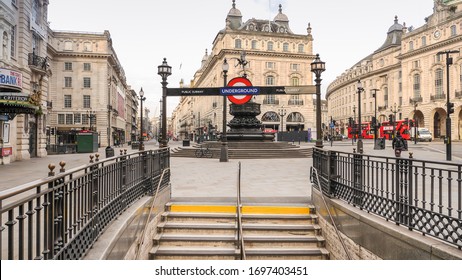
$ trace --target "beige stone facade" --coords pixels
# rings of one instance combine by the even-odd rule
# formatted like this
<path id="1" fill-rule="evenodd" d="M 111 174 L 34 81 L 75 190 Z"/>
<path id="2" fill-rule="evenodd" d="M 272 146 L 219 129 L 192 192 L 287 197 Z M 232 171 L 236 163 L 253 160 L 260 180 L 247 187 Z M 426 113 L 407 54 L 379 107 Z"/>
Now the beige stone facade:
<path id="1" fill-rule="evenodd" d="M 47 101 L 49 88 L 48 83 L 51 72 L 47 58 L 48 25 L 47 20 L 48 0 L 0 0 L 0 97 L 0 164 L 8 164 L 14 161 L 46 156 L 46 128 L 48 107 Z"/>
<path id="2" fill-rule="evenodd" d="M 375 106 L 377 106 L 377 119 L 381 122 L 387 120 L 389 115 L 396 111 L 396 119 L 401 120 L 408 118 L 417 120 L 419 127 L 427 127 L 432 133 L 434 138 L 439 138 L 446 135 L 447 99 L 449 93 L 450 102 L 454 103 L 455 113 L 451 115 L 452 122 L 451 129 L 451 136 L 453 140 L 462 140 L 462 2 L 458 1 L 435 1 L 434 13 L 426 18 L 426 24 L 418 28 L 406 28 L 405 24 L 400 24 L 397 17 L 388 31 L 384 45 L 341 74 L 329 85 L 326 96 L 329 106 L 329 113 L 337 122 L 340 132 L 346 134 L 349 117 L 353 115 L 353 108 L 358 106 L 357 81 L 360 79 L 365 90 L 361 95 L 362 121 L 370 121 L 375 114 Z M 438 55 L 438 52 L 443 52 L 448 50 L 461 52 L 452 54 L 453 63 L 449 68 L 449 92 L 447 92 L 447 74 L 446 55 Z M 372 94 L 377 90 L 377 104 Z"/>
<path id="3" fill-rule="evenodd" d="M 241 13 L 233 1 L 233 6 L 226 18 L 226 26 L 218 32 L 210 52 L 206 51 L 202 61 L 202 65 L 195 75 L 188 87 L 197 88 L 211 88 L 223 87 L 225 82 L 222 67 L 225 58 L 230 66 L 227 75 L 227 81 L 245 74 L 254 86 L 295 86 L 312 85 L 313 78 L 310 65 L 315 57 L 312 52 L 313 48 L 313 39 L 309 24 L 305 35 L 294 34 L 290 29 L 288 17 L 283 13 L 280 5 L 279 13 L 273 21 L 252 19 L 243 22 Z M 315 96 L 307 93 L 297 95 L 260 95 L 255 97 L 255 102 L 261 103 L 261 115 L 256 117 L 262 121 L 264 128 L 284 131 L 311 130 L 314 139 L 316 130 L 315 111 Z M 187 136 L 191 138 L 201 134 L 206 134 L 210 139 L 222 132 L 223 108 L 223 96 L 196 96 L 194 97 L 182 97 L 172 116 L 172 125 L 173 133 L 181 139 Z M 235 67 L 244 51 L 248 62 L 245 68 Z M 286 113 L 282 121 L 279 113 L 281 109 L 285 109 Z M 227 122 L 233 119 L 228 110 Z"/>
<path id="4" fill-rule="evenodd" d="M 119 61 L 112 45 L 112 41 L 109 31 L 98 33 L 58 31 L 49 30 L 49 54 L 54 72 L 50 82 L 50 101 L 54 104 L 49 114 L 49 126 L 55 130 L 56 134 L 52 136 L 51 143 L 58 143 L 71 144 L 75 142 L 75 134 L 81 130 L 92 130 L 98 133 L 100 146 L 108 146 L 130 141 L 136 131 L 136 117 L 138 102 L 137 94 L 127 84 L 124 71 Z"/>

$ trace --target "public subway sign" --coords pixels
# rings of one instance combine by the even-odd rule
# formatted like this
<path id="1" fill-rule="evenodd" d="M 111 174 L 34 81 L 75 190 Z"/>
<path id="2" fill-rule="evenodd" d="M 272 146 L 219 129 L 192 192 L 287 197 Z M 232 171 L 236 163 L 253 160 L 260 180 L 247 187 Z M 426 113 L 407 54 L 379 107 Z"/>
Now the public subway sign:
<path id="1" fill-rule="evenodd" d="M 22 89 L 22 73 L 18 72 L 12 70 L 0 68 L 0 86 L 5 86 L 14 87 L 20 89 Z"/>

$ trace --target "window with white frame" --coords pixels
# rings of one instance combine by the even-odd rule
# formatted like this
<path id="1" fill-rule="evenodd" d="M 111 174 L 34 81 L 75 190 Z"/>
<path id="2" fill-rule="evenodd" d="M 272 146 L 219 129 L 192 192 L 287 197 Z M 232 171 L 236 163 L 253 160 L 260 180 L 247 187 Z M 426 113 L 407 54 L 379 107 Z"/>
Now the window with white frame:
<path id="1" fill-rule="evenodd" d="M 300 64 L 291 64 L 290 67 L 292 71 L 299 71 L 300 69 Z"/>
<path id="2" fill-rule="evenodd" d="M 89 95 L 84 95 L 83 98 L 83 108 L 91 108 L 91 96 Z"/>
<path id="3" fill-rule="evenodd" d="M 442 96 L 443 94 L 443 69 L 440 68 L 435 71 L 435 92 L 436 96 Z"/>
<path id="4" fill-rule="evenodd" d="M 72 125 L 73 123 L 73 119 L 74 115 L 72 114 L 66 114 L 66 125 Z"/>
<path id="5" fill-rule="evenodd" d="M 40 8 L 40 4 L 39 0 L 33 0 L 32 3 L 32 10 L 31 15 L 32 19 L 36 24 L 40 24 L 40 19 L 41 15 Z"/>
<path id="6" fill-rule="evenodd" d="M 70 95 L 64 95 L 64 107 L 67 108 L 72 108 L 72 96 Z"/>
<path id="7" fill-rule="evenodd" d="M 16 26 L 12 26 L 11 31 L 11 50 L 10 54 L 11 58 L 14 58 L 16 55 Z"/>
<path id="8" fill-rule="evenodd" d="M 86 114 L 82 114 L 82 125 L 88 125 L 89 123 L 89 116 Z"/>
<path id="9" fill-rule="evenodd" d="M 299 44 L 298 47 L 298 52 L 300 53 L 304 53 L 304 45 L 303 44 Z"/>
<path id="10" fill-rule="evenodd" d="M 443 55 L 441 54 L 436 54 L 435 57 L 435 63 L 442 62 L 443 60 Z"/>
<path id="11" fill-rule="evenodd" d="M 242 43 L 241 39 L 236 39 L 235 42 L 235 48 L 240 48 L 238 49 L 242 48 Z"/>
<path id="12" fill-rule="evenodd" d="M 80 124 L 81 122 L 81 114 L 79 113 L 75 113 L 74 116 L 74 124 Z"/>
<path id="13" fill-rule="evenodd" d="M 85 63 L 83 64 L 84 68 L 84 71 L 91 71 L 91 63 Z"/>
<path id="14" fill-rule="evenodd" d="M 66 88 L 71 88 L 72 86 L 72 77 L 65 77 L 64 80 L 65 84 L 64 82 L 64 85 Z"/>
<path id="15" fill-rule="evenodd" d="M 456 36 L 457 34 L 457 32 L 456 25 L 452 25 L 450 28 L 451 32 L 451 36 Z"/>
<path id="16" fill-rule="evenodd" d="M 72 71 L 73 69 L 72 65 L 73 66 L 72 62 L 64 62 L 64 70 L 67 71 Z"/>
<path id="17" fill-rule="evenodd" d="M 421 43 L 422 47 L 425 47 L 427 43 L 426 38 L 426 36 L 423 36 L 421 39 Z"/>
<path id="18" fill-rule="evenodd" d="M 91 78 L 89 77 L 84 77 L 83 80 L 83 87 L 86 88 L 91 88 Z"/>
<path id="19" fill-rule="evenodd" d="M 414 43 L 415 42 L 411 41 L 409 43 L 409 51 L 412 51 L 414 48 Z"/>
<path id="20" fill-rule="evenodd" d="M 291 86 L 299 86 L 299 80 L 301 80 L 297 77 L 292 77 L 291 80 Z"/>
<path id="21" fill-rule="evenodd" d="M 274 49 L 274 43 L 271 41 L 267 43 L 267 50 L 269 51 L 273 51 Z"/>
<path id="22" fill-rule="evenodd" d="M 256 40 L 252 40 L 251 43 L 251 48 L 253 49 L 257 49 L 257 41 Z"/>
<path id="23" fill-rule="evenodd" d="M 289 50 L 289 43 L 283 43 L 283 50 L 284 52 L 288 52 Z"/>
<path id="24" fill-rule="evenodd" d="M 270 86 L 275 84 L 275 77 L 271 75 L 268 75 L 266 78 L 266 85 Z"/>
<path id="25" fill-rule="evenodd" d="M 266 62 L 266 68 L 269 69 L 275 69 L 275 63 L 273 62 Z"/>
<path id="26" fill-rule="evenodd" d="M 65 124 L 65 114 L 58 114 L 58 124 L 62 124 L 61 125 Z"/>
<path id="27" fill-rule="evenodd" d="M 413 90 L 414 98 L 419 98 L 421 94 L 421 81 L 420 74 L 414 74 L 413 77 Z"/>
<path id="28" fill-rule="evenodd" d="M 414 61 L 413 62 L 413 68 L 420 68 L 420 61 L 418 60 Z"/>

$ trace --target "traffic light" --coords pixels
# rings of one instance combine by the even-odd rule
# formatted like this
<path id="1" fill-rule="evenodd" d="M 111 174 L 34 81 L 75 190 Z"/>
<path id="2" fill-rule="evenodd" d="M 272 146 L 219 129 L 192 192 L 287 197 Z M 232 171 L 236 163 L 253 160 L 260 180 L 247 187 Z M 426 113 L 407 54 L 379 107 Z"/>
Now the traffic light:
<path id="1" fill-rule="evenodd" d="M 448 110 L 448 114 L 453 114 L 454 112 L 454 103 L 450 102 L 448 103 L 447 104 Z"/>
<path id="2" fill-rule="evenodd" d="M 350 116 L 348 122 L 349 120 L 349 126 L 352 127 L 353 125 L 353 118 L 351 117 Z"/>
<path id="3" fill-rule="evenodd" d="M 51 129 L 51 135 L 55 135 L 55 129 L 53 126 Z"/>
<path id="4" fill-rule="evenodd" d="M 393 123 L 393 115 L 391 114 L 387 117 L 389 117 L 389 122 L 392 123 Z"/>

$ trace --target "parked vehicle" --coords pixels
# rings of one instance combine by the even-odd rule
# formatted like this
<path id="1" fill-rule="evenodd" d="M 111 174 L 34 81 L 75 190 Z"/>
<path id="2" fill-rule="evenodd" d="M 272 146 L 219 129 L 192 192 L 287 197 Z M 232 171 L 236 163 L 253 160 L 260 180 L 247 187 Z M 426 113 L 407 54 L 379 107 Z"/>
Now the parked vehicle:
<path id="1" fill-rule="evenodd" d="M 426 141 L 431 142 L 433 138 L 432 134 L 431 133 L 428 128 L 417 128 L 417 141 Z M 411 129 L 410 132 L 412 141 L 413 139 L 414 141 L 415 133 L 415 129 Z"/>

